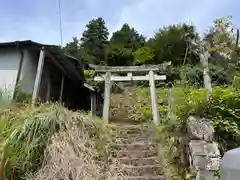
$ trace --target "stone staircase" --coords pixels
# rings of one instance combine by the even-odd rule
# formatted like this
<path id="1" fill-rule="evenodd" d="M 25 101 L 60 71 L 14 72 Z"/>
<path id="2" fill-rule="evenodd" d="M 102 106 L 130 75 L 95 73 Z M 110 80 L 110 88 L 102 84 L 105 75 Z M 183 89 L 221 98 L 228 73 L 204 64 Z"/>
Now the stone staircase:
<path id="1" fill-rule="evenodd" d="M 126 125 L 122 126 L 118 126 L 115 130 L 115 134 L 116 140 L 112 146 L 111 153 L 111 160 L 110 158 L 111 167 L 116 169 L 117 172 L 120 172 L 123 177 L 122 179 L 131 180 L 165 180 L 164 171 L 163 165 L 161 163 L 160 159 L 161 159 L 158 155 L 158 149 L 156 144 L 154 140 L 155 135 L 153 130 L 151 130 L 147 127 L 143 127 L 139 125 Z"/>

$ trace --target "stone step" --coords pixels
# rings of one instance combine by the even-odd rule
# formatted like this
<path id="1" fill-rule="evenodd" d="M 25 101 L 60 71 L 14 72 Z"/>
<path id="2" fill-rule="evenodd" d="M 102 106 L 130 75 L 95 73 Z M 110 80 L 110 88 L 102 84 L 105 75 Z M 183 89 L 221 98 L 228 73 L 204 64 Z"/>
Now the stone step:
<path id="1" fill-rule="evenodd" d="M 135 125 L 137 124 L 133 125 L 135 124 L 126 124 L 122 125 L 123 124 L 120 125 L 112 126 L 112 129 L 117 130 L 131 130 L 135 131 L 133 130 L 145 129 L 149 129 L 149 126 L 146 124 L 141 124 Z"/>
<path id="2" fill-rule="evenodd" d="M 124 180 L 163 180 L 167 179 L 163 176 L 152 176 L 148 175 L 150 176 L 128 176 L 124 177 Z"/>
<path id="3" fill-rule="evenodd" d="M 134 150 L 113 150 L 111 151 L 112 157 L 120 158 L 124 157 L 133 158 L 143 158 L 148 157 L 157 156 L 158 153 L 156 149 L 150 150 L 144 150 L 140 151 L 136 149 Z"/>
<path id="4" fill-rule="evenodd" d="M 130 139 L 135 138 L 147 138 L 145 139 L 150 138 L 155 138 L 155 134 L 150 132 L 147 133 L 147 132 L 140 133 L 142 132 L 136 133 L 124 133 L 126 132 L 123 133 L 113 134 L 113 138 L 121 138 L 125 139 L 132 138 Z"/>
<path id="5" fill-rule="evenodd" d="M 153 165 L 137 166 L 133 166 L 127 165 L 125 166 L 124 166 L 120 169 L 118 168 L 120 167 L 113 167 L 116 169 L 121 171 L 121 173 L 125 176 L 140 176 L 157 175 L 163 175 L 164 171 L 163 173 L 163 168 L 161 166 L 157 165 Z"/>
<path id="6" fill-rule="evenodd" d="M 135 126 L 125 126 L 114 128 L 112 128 L 112 130 L 115 134 L 119 136 L 124 135 L 128 135 L 132 134 L 137 135 L 141 135 L 145 134 L 150 135 L 154 134 L 154 130 L 149 128 L 139 126 L 133 125 Z"/>
<path id="7" fill-rule="evenodd" d="M 115 143 L 123 144 L 126 143 L 124 144 L 129 144 L 138 142 L 145 143 L 153 141 L 155 141 L 155 138 L 153 137 L 131 137 L 127 138 L 117 138 L 115 139 Z"/>
<path id="8" fill-rule="evenodd" d="M 143 142 L 134 142 L 136 143 L 128 144 L 112 144 L 111 147 L 112 148 L 116 150 L 136 150 L 140 151 L 147 150 L 152 150 L 156 148 L 156 145 L 152 143 L 148 142 L 147 143 Z"/>
<path id="9" fill-rule="evenodd" d="M 137 166 L 152 165 L 156 165 L 160 163 L 160 161 L 159 161 L 157 156 L 152 156 L 154 157 L 140 158 L 112 158 L 112 162 L 114 162 L 114 164 L 121 164 L 128 165 Z"/>
<path id="10" fill-rule="evenodd" d="M 155 132 L 154 129 L 144 128 L 143 129 L 139 128 L 132 129 L 126 128 L 121 128 L 113 130 L 113 132 L 122 134 L 126 134 L 127 132 L 127 134 L 142 133 L 153 133 Z"/>

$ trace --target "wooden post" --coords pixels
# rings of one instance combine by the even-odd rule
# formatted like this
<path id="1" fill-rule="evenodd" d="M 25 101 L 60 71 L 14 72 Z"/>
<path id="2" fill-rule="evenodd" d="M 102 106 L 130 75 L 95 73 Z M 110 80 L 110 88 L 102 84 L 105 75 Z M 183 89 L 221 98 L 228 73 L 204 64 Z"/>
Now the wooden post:
<path id="1" fill-rule="evenodd" d="M 109 115 L 110 105 L 110 101 L 111 85 L 111 72 L 107 71 L 109 72 L 106 72 L 105 81 L 105 85 L 104 100 L 103 115 L 103 119 L 105 123 L 109 123 Z"/>
<path id="2" fill-rule="evenodd" d="M 96 96 L 95 92 L 91 92 L 91 112 L 92 116 L 95 116 L 96 114 Z"/>
<path id="3" fill-rule="evenodd" d="M 172 107 L 173 103 L 172 90 L 172 84 L 170 81 L 168 84 L 168 118 L 171 119 L 172 115 Z"/>
<path id="4" fill-rule="evenodd" d="M 127 73 L 127 77 L 129 77 L 132 81 L 132 76 L 133 76 L 131 72 L 129 73 Z"/>
<path id="5" fill-rule="evenodd" d="M 132 72 L 128 72 L 130 73 L 127 73 L 127 77 L 131 78 L 130 79 L 130 84 L 133 85 L 132 79 L 133 81 L 132 76 L 133 76 Z"/>
<path id="6" fill-rule="evenodd" d="M 50 101 L 51 99 L 51 81 L 50 76 L 48 76 L 47 83 L 47 101 Z"/>
<path id="7" fill-rule="evenodd" d="M 150 77 L 149 81 L 150 87 L 151 96 L 152 108 L 153 120 L 156 125 L 158 125 L 160 123 L 159 120 L 159 115 L 157 102 L 156 93 L 155 80 L 154 76 L 154 72 L 152 71 L 150 71 L 149 74 L 149 79 Z"/>
<path id="8" fill-rule="evenodd" d="M 44 63 L 45 55 L 45 51 L 44 46 L 40 52 L 38 64 L 37 71 L 35 79 L 34 90 L 33 88 L 32 102 L 33 106 L 35 104 L 38 96 L 40 86 L 42 74 Z"/>
<path id="9" fill-rule="evenodd" d="M 59 101 L 62 102 L 63 91 L 64 87 L 64 82 L 65 78 L 64 80 L 64 75 L 62 75 L 61 83 L 61 87 L 60 92 Z"/>

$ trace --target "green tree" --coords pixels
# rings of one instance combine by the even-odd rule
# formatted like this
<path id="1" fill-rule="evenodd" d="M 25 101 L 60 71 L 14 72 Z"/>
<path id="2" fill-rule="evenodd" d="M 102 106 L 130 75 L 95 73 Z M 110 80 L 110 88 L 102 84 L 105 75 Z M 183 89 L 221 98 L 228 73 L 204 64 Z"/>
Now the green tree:
<path id="1" fill-rule="evenodd" d="M 107 64 L 110 65 L 132 65 L 134 60 L 133 56 L 133 52 L 144 45 L 145 41 L 145 38 L 141 35 L 133 28 L 131 28 L 128 24 L 124 24 L 121 29 L 113 33 L 113 34 L 110 40 L 110 43 L 107 54 Z"/>
<path id="2" fill-rule="evenodd" d="M 107 52 L 107 56 L 106 61 L 107 65 L 112 66 L 118 66 L 131 65 L 132 63 L 133 56 L 132 54 L 132 50 L 125 47 L 119 44 L 110 44 L 108 47 Z"/>
<path id="3" fill-rule="evenodd" d="M 71 41 L 68 43 L 66 45 L 63 49 L 64 49 L 64 51 L 73 56 L 77 58 L 77 59 L 81 59 L 80 46 L 80 42 L 77 37 L 73 37 L 72 41 Z"/>
<path id="4" fill-rule="evenodd" d="M 128 24 L 124 24 L 121 29 L 113 33 L 113 34 L 110 40 L 110 43 L 116 44 L 120 44 L 124 46 L 124 48 L 131 49 L 134 51 L 140 47 L 144 45 L 145 41 L 145 40 L 144 36 L 139 34 L 135 29 L 130 27 Z"/>
<path id="5" fill-rule="evenodd" d="M 154 63 L 154 55 L 153 50 L 149 47 L 143 46 L 145 47 L 141 47 L 136 50 L 133 54 L 134 58 L 134 64 L 139 64 L 137 65 L 144 64 L 150 64 Z"/>
<path id="6" fill-rule="evenodd" d="M 208 50 L 211 51 L 216 52 L 216 51 L 227 56 L 230 56 L 235 47 L 235 41 L 234 26 L 231 20 L 232 17 L 230 15 L 229 17 L 221 18 L 215 20 L 210 34 L 211 44 L 212 47 Z M 209 37 L 209 36 L 210 35 L 206 36 Z"/>
<path id="7" fill-rule="evenodd" d="M 194 26 L 192 25 L 182 24 L 178 24 L 176 25 L 172 25 L 162 28 L 158 30 L 153 38 L 149 39 L 149 41 L 145 44 L 150 47 L 154 50 L 155 58 L 155 59 L 154 63 L 158 64 L 163 62 L 166 61 L 172 61 L 173 66 L 174 65 L 182 65 L 185 63 L 196 64 L 194 63 L 198 62 L 198 57 L 188 49 L 192 47 L 190 47 L 188 41 L 191 40 L 195 40 L 199 38 Z"/>
<path id="8" fill-rule="evenodd" d="M 221 18 L 215 20 L 212 27 L 210 29 L 205 35 L 203 39 L 203 41 L 209 42 L 209 46 L 204 49 L 210 53 L 209 62 L 210 73 L 212 80 L 213 84 L 230 84 L 238 70 L 238 66 L 237 62 L 239 57 L 238 51 L 237 34 L 237 30 L 234 26 L 231 19 L 231 16 L 227 17 Z"/>
<path id="9" fill-rule="evenodd" d="M 91 20 L 86 26 L 86 30 L 83 32 L 81 40 L 81 47 L 83 48 L 87 55 L 85 57 L 90 59 L 85 60 L 87 61 L 92 61 L 91 63 L 97 64 L 101 64 L 104 63 L 106 54 L 106 50 L 108 42 L 108 37 L 109 33 L 104 20 L 103 18 L 99 17 L 99 18 Z"/>

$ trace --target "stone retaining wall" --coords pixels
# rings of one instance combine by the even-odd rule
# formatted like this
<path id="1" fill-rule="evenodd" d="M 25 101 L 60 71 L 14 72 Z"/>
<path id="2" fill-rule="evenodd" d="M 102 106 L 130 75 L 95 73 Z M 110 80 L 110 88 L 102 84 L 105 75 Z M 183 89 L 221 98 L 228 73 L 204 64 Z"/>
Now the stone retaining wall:
<path id="1" fill-rule="evenodd" d="M 211 124 L 209 119 L 201 118 L 197 118 L 193 116 L 189 117 L 187 121 L 188 143 L 188 153 L 191 172 L 192 172 L 195 178 L 195 180 L 213 180 L 215 179 L 214 175 L 217 170 L 219 169 L 221 158 L 220 152 L 218 148 L 218 144 L 217 143 L 213 141 L 214 137 L 214 129 Z"/>

